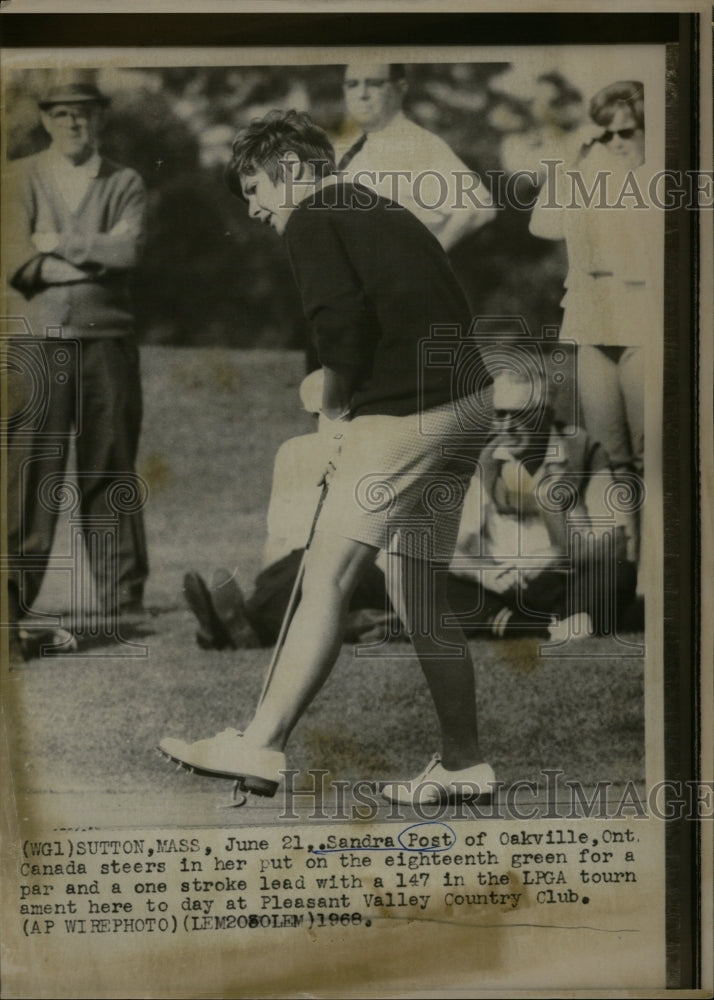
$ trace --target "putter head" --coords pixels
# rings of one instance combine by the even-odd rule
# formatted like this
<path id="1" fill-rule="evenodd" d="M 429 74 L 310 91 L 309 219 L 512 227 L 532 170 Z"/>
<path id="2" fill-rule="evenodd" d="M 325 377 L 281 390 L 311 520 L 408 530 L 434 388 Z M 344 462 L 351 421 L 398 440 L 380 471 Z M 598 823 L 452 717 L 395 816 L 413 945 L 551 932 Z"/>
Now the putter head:
<path id="1" fill-rule="evenodd" d="M 220 810 L 235 808 L 239 808 L 245 805 L 248 800 L 248 795 L 242 791 L 242 784 L 241 779 L 237 779 L 233 784 L 232 788 L 231 801 L 223 804 L 217 807 Z"/>

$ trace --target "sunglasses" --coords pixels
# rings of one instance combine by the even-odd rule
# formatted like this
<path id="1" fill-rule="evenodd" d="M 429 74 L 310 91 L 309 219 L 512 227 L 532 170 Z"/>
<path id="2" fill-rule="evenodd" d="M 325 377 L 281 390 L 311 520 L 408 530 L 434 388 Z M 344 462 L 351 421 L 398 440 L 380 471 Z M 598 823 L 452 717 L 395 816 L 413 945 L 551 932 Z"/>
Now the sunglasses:
<path id="1" fill-rule="evenodd" d="M 637 128 L 624 128 L 626 129 L 614 130 L 607 130 L 600 136 L 599 141 L 604 144 L 610 143 L 615 136 L 617 136 L 624 140 L 628 140 L 632 138 L 638 130 Z"/>
<path id="2" fill-rule="evenodd" d="M 500 427 L 510 426 L 515 429 L 527 429 L 531 428 L 538 423 L 541 414 L 540 410 L 530 408 L 528 409 L 513 410 L 507 409 L 495 409 L 493 412 L 493 420 L 494 424 Z"/>

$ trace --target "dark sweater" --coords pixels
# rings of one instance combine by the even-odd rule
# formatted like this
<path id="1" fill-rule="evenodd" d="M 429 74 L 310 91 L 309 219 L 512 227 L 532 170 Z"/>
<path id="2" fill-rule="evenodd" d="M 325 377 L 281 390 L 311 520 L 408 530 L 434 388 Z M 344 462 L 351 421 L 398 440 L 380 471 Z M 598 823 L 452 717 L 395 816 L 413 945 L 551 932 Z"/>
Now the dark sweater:
<path id="1" fill-rule="evenodd" d="M 352 415 L 377 414 L 404 415 L 445 403 L 470 391 L 474 361 L 480 366 L 480 357 L 473 342 L 458 341 L 468 333 L 470 318 L 466 300 L 438 241 L 411 212 L 359 186 L 339 183 L 327 186 L 299 204 L 288 220 L 284 236 L 306 316 L 311 326 L 321 364 L 351 371 L 353 390 L 350 407 Z M 438 337 L 437 364 L 425 349 L 435 326 L 451 328 L 447 338 Z M 457 352 L 471 369 L 467 380 L 453 379 Z"/>

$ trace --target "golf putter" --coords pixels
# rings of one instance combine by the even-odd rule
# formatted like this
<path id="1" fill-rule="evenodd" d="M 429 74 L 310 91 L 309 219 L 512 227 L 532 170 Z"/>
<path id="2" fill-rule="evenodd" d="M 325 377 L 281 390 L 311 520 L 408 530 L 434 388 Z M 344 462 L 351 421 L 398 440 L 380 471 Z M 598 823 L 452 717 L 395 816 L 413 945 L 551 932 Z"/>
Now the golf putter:
<path id="1" fill-rule="evenodd" d="M 297 607 L 308 554 L 314 535 L 322 507 L 327 494 L 328 486 L 326 480 L 323 484 L 296 576 L 267 671 L 258 703 L 259 708 L 266 696 L 279 661 L 288 631 Z M 247 796 L 242 786 L 244 779 L 235 779 L 232 791 L 232 801 L 222 808 L 235 808 L 244 805 L 247 801 Z M 256 790 L 250 789 L 257 794 L 262 794 Z"/>
<path id="2" fill-rule="evenodd" d="M 279 661 L 288 631 L 298 603 L 301 586 L 305 570 L 307 555 L 313 540 L 319 516 L 327 494 L 328 484 L 324 481 L 293 586 L 270 662 L 268 666 L 262 690 L 258 703 L 258 708 L 266 696 Z M 234 781 L 231 801 L 221 808 L 236 808 L 246 804 L 249 791 L 261 796 L 273 796 L 277 786 L 256 776 L 250 775 L 235 777 L 231 775 L 223 775 L 214 771 L 204 771 L 199 767 L 179 761 L 178 766 L 194 773 L 204 774 L 213 777 L 231 777 Z M 159 753 L 172 759 L 171 754 L 159 747 Z"/>
<path id="3" fill-rule="evenodd" d="M 296 609 L 301 586 L 306 564 L 307 555 L 313 539 L 319 516 L 329 487 L 324 481 L 321 492 L 295 580 L 281 626 L 280 630 L 266 674 L 258 704 L 259 708 L 267 694 L 284 645 L 288 630 Z"/>

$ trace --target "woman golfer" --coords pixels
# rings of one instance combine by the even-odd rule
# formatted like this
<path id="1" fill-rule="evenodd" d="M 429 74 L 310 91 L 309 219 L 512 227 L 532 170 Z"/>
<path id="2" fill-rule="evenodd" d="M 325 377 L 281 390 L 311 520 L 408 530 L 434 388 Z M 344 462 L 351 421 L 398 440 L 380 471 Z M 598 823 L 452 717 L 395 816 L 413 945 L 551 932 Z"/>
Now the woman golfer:
<path id="1" fill-rule="evenodd" d="M 324 373 L 322 414 L 334 423 L 333 450 L 326 474 L 329 487 L 307 555 L 301 597 L 273 676 L 250 724 L 242 733 L 232 729 L 192 744 L 166 738 L 159 747 L 168 755 L 201 772 L 235 777 L 243 789 L 273 796 L 285 765 L 284 749 L 293 728 L 330 673 L 340 650 L 350 596 L 360 576 L 382 549 L 388 554 L 387 587 L 412 642 L 434 701 L 441 731 L 441 749 L 419 777 L 386 785 L 382 794 L 391 801 L 411 803 L 426 780 L 422 801 L 471 797 L 487 789 L 495 776 L 484 760 L 477 736 L 474 672 L 468 647 L 460 628 L 442 624 L 449 611 L 445 594 L 446 567 L 453 552 L 465 490 L 473 473 L 473 462 L 452 456 L 466 427 L 481 429 L 490 424 L 482 394 L 490 381 L 473 341 L 463 340 L 470 324 L 466 302 L 438 242 L 407 209 L 336 177 L 333 150 L 324 132 L 303 113 L 273 111 L 238 133 L 226 177 L 232 190 L 247 200 L 251 217 L 273 227 L 285 242 Z M 453 366 L 460 349 L 469 377 L 460 379 Z"/>

